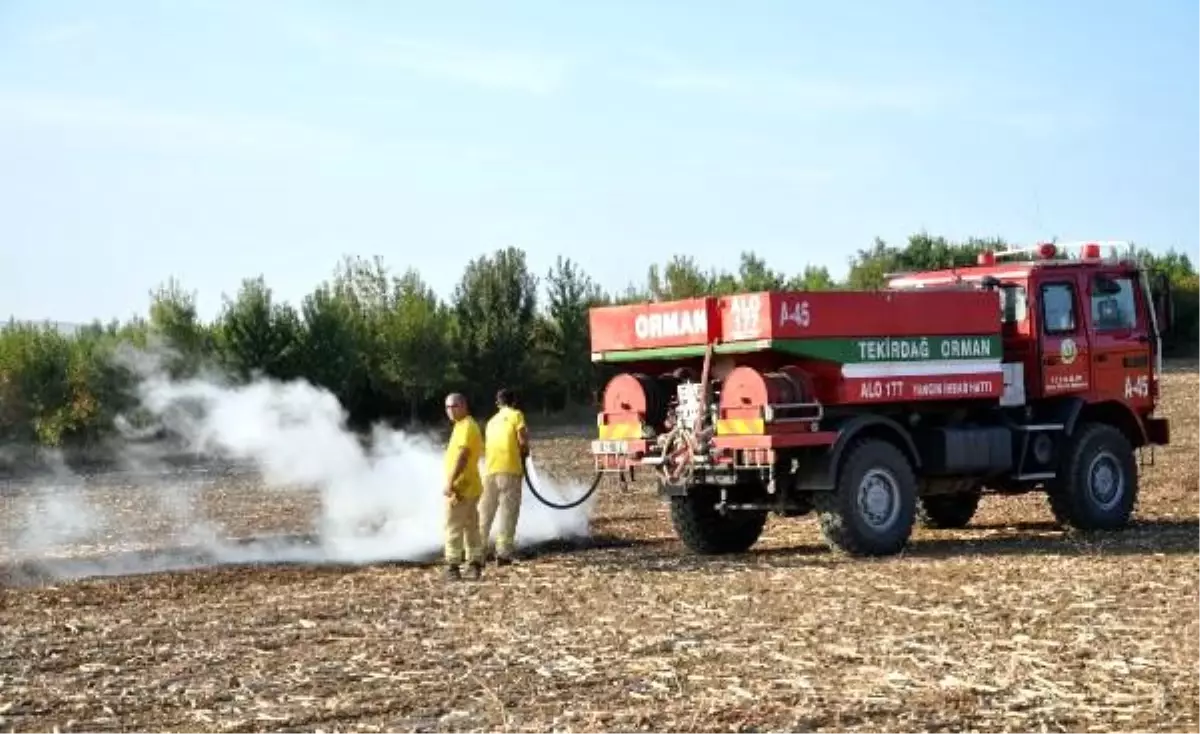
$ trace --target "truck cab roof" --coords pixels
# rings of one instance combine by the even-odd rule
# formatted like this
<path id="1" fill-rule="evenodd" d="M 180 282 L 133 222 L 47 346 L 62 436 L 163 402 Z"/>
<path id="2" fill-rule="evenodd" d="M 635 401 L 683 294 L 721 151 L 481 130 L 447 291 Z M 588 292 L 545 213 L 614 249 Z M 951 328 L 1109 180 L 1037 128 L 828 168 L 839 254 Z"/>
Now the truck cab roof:
<path id="1" fill-rule="evenodd" d="M 1046 269 L 1066 267 L 1085 270 L 1109 270 L 1115 267 L 1137 268 L 1132 246 L 1123 242 L 1089 242 L 1063 244 L 1043 243 L 1036 247 L 996 252 L 986 250 L 978 254 L 977 265 L 926 271 L 889 274 L 887 287 L 891 289 L 919 289 L 963 285 L 973 286 L 989 276 L 1000 281 L 1028 280 L 1032 272 Z"/>

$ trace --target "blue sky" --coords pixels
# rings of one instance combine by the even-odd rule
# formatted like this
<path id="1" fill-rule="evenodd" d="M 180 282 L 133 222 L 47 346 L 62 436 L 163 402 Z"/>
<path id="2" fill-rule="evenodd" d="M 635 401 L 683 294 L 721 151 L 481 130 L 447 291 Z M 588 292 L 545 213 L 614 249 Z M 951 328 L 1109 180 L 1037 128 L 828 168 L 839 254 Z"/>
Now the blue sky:
<path id="1" fill-rule="evenodd" d="M 506 245 L 523 246 L 539 275 L 563 252 L 608 288 L 643 278 L 647 263 L 685 252 L 707 266 L 735 267 L 739 251 L 750 248 L 788 272 L 816 262 L 842 275 L 849 255 L 878 236 L 895 242 L 920 229 L 952 237 L 997 235 L 1023 243 L 1045 237 L 1131 239 L 1157 250 L 1197 251 L 1200 216 L 1200 89 L 1196 1 L 852 0 L 839 4 L 800 0 L 731 4 L 712 1 L 604 2 L 315 2 L 4 0 L 0 16 L 0 316 L 78 321 L 144 313 L 151 287 L 173 275 L 199 294 L 201 312 L 211 318 L 244 277 L 262 273 L 280 296 L 296 303 L 347 254 L 380 255 L 396 270 L 413 265 L 447 297 L 468 259 Z"/>

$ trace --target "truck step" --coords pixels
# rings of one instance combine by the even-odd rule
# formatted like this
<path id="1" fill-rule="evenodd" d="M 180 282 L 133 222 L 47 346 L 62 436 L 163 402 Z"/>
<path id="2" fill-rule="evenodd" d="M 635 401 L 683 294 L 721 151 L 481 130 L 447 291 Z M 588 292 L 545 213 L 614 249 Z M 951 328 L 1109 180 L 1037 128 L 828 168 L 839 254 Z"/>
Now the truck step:
<path id="1" fill-rule="evenodd" d="M 1017 481 L 1043 480 L 1052 479 L 1057 476 L 1057 472 L 1036 472 L 1034 473 L 1021 474 L 1014 477 Z"/>

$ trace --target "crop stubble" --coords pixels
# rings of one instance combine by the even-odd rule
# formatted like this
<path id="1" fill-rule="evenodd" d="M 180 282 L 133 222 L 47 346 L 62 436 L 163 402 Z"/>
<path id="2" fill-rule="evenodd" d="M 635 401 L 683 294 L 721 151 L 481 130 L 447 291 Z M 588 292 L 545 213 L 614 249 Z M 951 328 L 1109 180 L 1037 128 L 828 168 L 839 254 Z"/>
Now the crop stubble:
<path id="1" fill-rule="evenodd" d="M 904 557 L 875 561 L 841 559 L 824 550 L 812 520 L 772 520 L 761 543 L 744 557 L 690 558 L 673 538 L 663 505 L 643 485 L 626 494 L 605 486 L 593 524 L 594 543 L 588 548 L 551 547 L 517 567 L 487 570 L 483 583 L 446 586 L 430 564 L 381 564 L 365 567 L 234 567 L 1 588 L 4 633 L 0 638 L 0 729 L 248 731 L 252 730 L 790 730 L 1195 731 L 1200 724 L 1198 662 L 1197 376 L 1193 363 L 1170 373 L 1166 389 L 1174 441 L 1143 474 L 1137 527 L 1112 537 L 1075 538 L 1052 529 L 1043 497 L 987 500 L 969 530 L 919 531 Z M 305 526 L 312 502 L 258 493 L 250 481 L 233 478 L 197 493 L 198 501 L 240 534 L 295 531 Z M 551 474 L 587 473 L 584 440 L 554 437 L 535 446 L 541 465 Z M 143 515 L 146 493 L 99 485 L 92 492 L 132 519 Z"/>

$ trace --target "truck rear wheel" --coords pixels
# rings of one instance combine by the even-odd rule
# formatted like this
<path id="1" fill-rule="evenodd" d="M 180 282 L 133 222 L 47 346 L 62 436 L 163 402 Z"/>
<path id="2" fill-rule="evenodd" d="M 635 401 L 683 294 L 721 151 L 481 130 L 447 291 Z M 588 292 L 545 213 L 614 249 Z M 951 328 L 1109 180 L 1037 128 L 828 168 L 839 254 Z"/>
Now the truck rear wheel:
<path id="1" fill-rule="evenodd" d="M 1074 436 L 1058 476 L 1048 489 L 1049 503 L 1058 524 L 1085 531 L 1122 529 L 1129 523 L 1137 500 L 1139 485 L 1135 456 L 1129 440 L 1115 427 L 1100 423 L 1089 423 L 1080 427 Z"/>
<path id="2" fill-rule="evenodd" d="M 834 491 L 814 493 L 814 498 L 823 537 L 831 547 L 853 556 L 882 556 L 896 554 L 904 548 L 911 534 L 916 512 L 916 480 L 908 459 L 896 446 L 883 440 L 868 439 L 852 445 L 840 470 Z"/>
<path id="3" fill-rule="evenodd" d="M 982 495 L 977 490 L 950 494 L 934 495 L 919 498 L 918 516 L 921 524 L 925 527 L 933 529 L 961 529 L 968 525 L 976 512 Z"/>
<path id="4" fill-rule="evenodd" d="M 698 489 L 685 496 L 671 497 L 670 512 L 671 522 L 677 535 L 688 549 L 695 553 L 705 555 L 740 553 L 747 551 L 759 540 L 767 519 L 767 512 L 763 510 L 733 510 L 723 515 L 714 507 L 718 499 L 716 493 L 705 489 Z"/>

